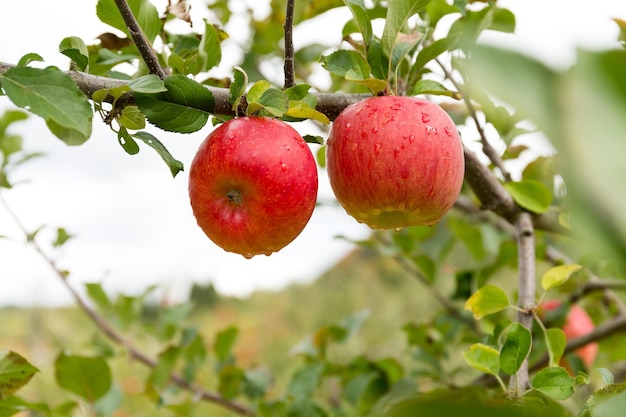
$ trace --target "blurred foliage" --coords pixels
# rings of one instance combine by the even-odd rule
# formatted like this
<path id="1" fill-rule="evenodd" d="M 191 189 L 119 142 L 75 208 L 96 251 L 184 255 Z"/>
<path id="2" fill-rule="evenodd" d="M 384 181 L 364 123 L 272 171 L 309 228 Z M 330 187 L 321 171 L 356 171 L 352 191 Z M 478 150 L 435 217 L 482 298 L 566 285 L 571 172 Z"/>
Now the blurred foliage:
<path id="1" fill-rule="evenodd" d="M 26 410 L 41 416 L 205 415 L 312 416 L 507 415 L 612 417 L 623 408 L 625 344 L 624 279 L 626 274 L 625 171 L 626 62 L 623 20 L 614 19 L 620 31 L 614 50 L 580 51 L 575 66 L 562 74 L 523 54 L 479 45 L 484 31 L 515 32 L 516 16 L 496 1 L 396 0 L 392 1 L 316 0 L 295 3 L 295 30 L 309 23 L 318 31 L 337 8 L 346 6 L 352 18 L 341 24 L 340 36 L 333 45 L 308 44 L 295 51 L 296 86 L 281 90 L 276 74 L 284 55 L 283 41 L 286 1 L 271 1 L 267 13 L 236 9 L 226 0 L 208 1 L 209 19 L 190 27 L 187 2 L 181 1 L 160 12 L 147 0 L 128 1 L 150 42 L 156 41 L 157 60 L 174 74 L 161 80 L 143 63 L 113 0 L 99 0 L 95 14 L 122 35 L 103 33 L 93 46 L 74 36 L 62 40 L 58 51 L 71 60 L 73 69 L 122 81 L 85 96 L 65 71 L 30 65 L 43 59 L 35 53 L 25 54 L 18 64 L 0 74 L 0 91 L 16 105 L 44 118 L 52 134 L 71 146 L 89 140 L 94 113 L 111 126 L 120 145 L 129 155 L 139 152 L 138 140 L 156 151 L 174 175 L 184 168 L 155 136 L 143 130 L 148 122 L 164 130 L 188 134 L 229 117 L 215 114 L 217 98 L 207 86 L 228 88 L 231 109 L 294 121 L 308 119 L 329 123 L 318 110 L 315 92 L 426 95 L 441 104 L 464 132 L 465 147 L 494 151 L 486 168 L 519 208 L 559 226 L 534 231 L 538 301 L 548 296 L 585 307 L 603 332 L 595 369 L 576 364 L 576 372 L 559 366 L 567 335 L 532 310 L 536 327 L 533 332 L 515 322 L 520 260 L 515 226 L 498 216 L 465 185 L 455 209 L 437 226 L 374 232 L 350 255 L 312 285 L 294 285 L 279 293 L 257 293 L 245 301 L 219 296 L 212 287 L 194 287 L 190 302 L 177 305 L 159 303 L 155 287 L 137 295 L 108 295 L 98 282 L 85 285 L 88 302 L 83 307 L 100 329 L 74 308 L 51 310 L 0 309 L 0 338 L 6 351 L 0 355 L 0 416 L 10 416 Z M 0 203 L 10 212 L 4 197 L 17 183 L 13 175 L 38 154 L 27 152 L 12 125 L 26 118 L 26 112 L 10 110 L 0 117 Z M 229 31 L 240 30 L 238 18 L 248 23 L 245 43 L 231 46 L 242 55 L 230 78 L 218 73 Z M 34 246 L 42 255 L 62 247 L 73 235 L 59 226 L 52 242 L 42 242 L 37 229 L 14 239 Z M 530 390 L 518 392 L 512 386 L 528 357 L 531 368 Z M 547 138 L 557 152 L 541 156 L 535 146 L 538 138 Z M 510 179 L 502 167 L 519 167 Z M 49 262 L 62 280 L 69 274 Z M 186 30 L 173 31 L 173 21 L 182 22 Z M 123 104 L 131 92 L 137 105 Z"/>

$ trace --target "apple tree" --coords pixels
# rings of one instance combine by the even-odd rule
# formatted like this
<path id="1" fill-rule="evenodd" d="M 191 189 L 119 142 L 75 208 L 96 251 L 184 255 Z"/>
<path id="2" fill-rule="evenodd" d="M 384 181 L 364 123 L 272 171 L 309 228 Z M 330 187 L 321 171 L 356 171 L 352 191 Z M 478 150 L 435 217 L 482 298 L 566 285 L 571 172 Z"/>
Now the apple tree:
<path id="1" fill-rule="evenodd" d="M 626 22 L 615 19 L 620 34 L 613 50 L 579 51 L 575 66 L 562 73 L 522 54 L 480 43 L 482 33 L 493 31 L 515 33 L 516 15 L 495 1 L 447 0 L 273 0 L 263 18 L 247 10 L 249 40 L 239 46 L 242 58 L 226 79 L 211 76 L 223 57 L 222 44 L 239 13 L 228 0 L 170 2 L 161 11 L 148 0 L 98 0 L 95 14 L 112 29 L 90 45 L 77 35 L 59 40 L 59 51 L 68 58 L 70 70 L 49 67 L 36 52 L 26 52 L 19 62 L 0 62 L 0 95 L 22 110 L 9 110 L 0 117 L 0 201 L 24 232 L 23 241 L 44 258 L 107 343 L 107 350 L 96 344 L 84 353 L 61 351 L 54 361 L 55 379 L 64 396 L 48 401 L 20 396 L 19 389 L 38 376 L 34 364 L 14 350 L 0 355 L 0 415 L 9 416 L 28 410 L 33 416 L 121 415 L 129 400 L 117 390 L 111 360 L 123 355 L 150 369 L 139 396 L 169 415 L 201 415 L 201 404 L 210 404 L 213 415 L 275 416 L 411 416 L 416 415 L 617 416 L 626 399 L 624 377 L 626 306 L 623 292 L 626 275 L 625 168 L 621 160 L 626 153 Z M 77 290 L 49 253 L 71 237 L 62 226 L 51 244 L 21 225 L 19 213 L 11 211 L 12 173 L 37 155 L 24 152 L 21 139 L 10 130 L 29 113 L 43 118 L 53 136 L 73 147 L 90 139 L 94 122 L 111 126 L 111 136 L 129 155 L 151 148 L 174 177 L 185 167 L 158 137 L 158 131 L 192 134 L 209 124 L 224 126 L 234 120 L 261 117 L 310 126 L 311 133 L 303 136 L 321 168 L 332 162 L 330 174 L 351 176 L 357 183 L 367 176 L 379 179 L 369 189 L 372 199 L 401 195 L 399 206 L 369 207 L 359 198 L 343 205 L 362 222 L 360 211 L 389 212 L 367 240 L 353 243 L 392 259 L 418 281 L 439 307 L 428 317 L 407 317 L 402 326 L 407 347 L 405 357 L 373 357 L 366 354 L 337 361 L 331 350 L 357 333 L 367 318 L 359 313 L 316 330 L 294 350 L 292 373 L 276 383 L 269 369 L 241 367 L 232 352 L 240 330 L 230 326 L 208 341 L 186 321 L 189 306 L 177 306 L 158 316 L 159 324 L 151 329 L 162 343 L 158 355 L 148 355 L 125 324 L 138 320 L 143 297 L 112 298 L 96 282 Z M 333 123 L 347 107 L 380 97 L 417 97 L 444 111 L 461 135 L 458 157 L 414 177 L 391 168 L 376 170 L 377 159 L 408 170 L 440 158 L 447 148 L 414 143 L 384 126 L 384 119 L 344 120 L 335 132 Z M 341 27 L 342 40 L 335 45 L 310 44 L 295 50 L 293 28 L 322 20 L 337 7 L 349 10 L 351 16 Z M 346 175 L 355 153 L 325 150 L 329 131 L 336 137 L 360 126 L 382 133 L 372 142 L 352 138 L 349 146 L 371 153 L 384 146 L 397 146 Z M 426 225 L 386 222 L 410 205 L 416 182 L 429 191 L 414 209 L 421 210 L 441 198 L 451 203 Z M 465 174 L 455 187 L 422 185 L 448 169 Z M 394 116 L 409 128 L 443 132 L 408 112 Z M 212 17 L 203 22 L 191 22 L 189 7 L 207 7 Z M 538 157 L 537 141 L 548 139 L 553 152 Z M 417 165 L 400 158 L 422 153 L 427 157 Z M 253 152 L 259 132 L 244 135 Z M 212 380 L 201 380 L 197 370 L 211 368 Z M 228 200 L 240 204 L 240 193 L 229 191 Z M 207 182 L 217 173 L 208 171 L 200 179 Z M 502 279 L 515 270 L 516 282 Z M 304 172 L 297 179 L 312 184 Z M 272 158 L 270 151 L 257 164 Z"/>

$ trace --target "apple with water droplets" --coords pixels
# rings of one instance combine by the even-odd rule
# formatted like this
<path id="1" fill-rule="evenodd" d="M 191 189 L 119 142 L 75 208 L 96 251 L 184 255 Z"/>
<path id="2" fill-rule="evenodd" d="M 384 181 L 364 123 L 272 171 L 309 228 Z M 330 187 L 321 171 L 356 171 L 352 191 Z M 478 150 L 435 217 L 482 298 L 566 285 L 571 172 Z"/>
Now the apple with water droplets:
<path id="1" fill-rule="evenodd" d="M 464 157 L 462 143 L 455 125 L 443 108 L 425 99 L 401 96 L 380 96 L 367 99 L 344 109 L 333 123 L 327 142 L 327 169 L 332 189 L 337 199 L 347 212 L 358 221 L 376 229 L 399 229 L 410 226 L 436 224 L 453 205 L 461 190 L 464 174 Z"/>
<path id="2" fill-rule="evenodd" d="M 201 144 L 191 164 L 189 175 L 189 193 L 192 210 L 199 226 L 211 240 L 226 251 L 237 253 L 249 258 L 261 254 L 269 255 L 285 247 L 299 235 L 309 220 L 315 207 L 318 187 L 317 167 L 313 156 L 305 141 L 293 127 L 279 120 L 266 117 L 238 117 L 218 126 Z"/>

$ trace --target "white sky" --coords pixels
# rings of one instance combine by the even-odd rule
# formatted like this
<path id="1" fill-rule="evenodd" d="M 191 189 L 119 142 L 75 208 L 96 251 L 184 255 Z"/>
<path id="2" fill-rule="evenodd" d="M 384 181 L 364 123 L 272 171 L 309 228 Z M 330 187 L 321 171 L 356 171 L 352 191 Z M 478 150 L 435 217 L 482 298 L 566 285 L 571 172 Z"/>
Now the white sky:
<path id="1" fill-rule="evenodd" d="M 188 203 L 186 171 L 172 179 L 167 168 L 156 154 L 144 146 L 138 155 L 128 157 L 116 142 L 116 136 L 95 118 L 93 137 L 84 146 L 69 148 L 52 136 L 38 117 L 32 115 L 28 121 L 14 125 L 13 132 L 21 134 L 29 150 L 46 152 L 47 156 L 24 166 L 12 178 L 31 181 L 5 194 L 6 198 L 28 227 L 33 229 L 45 223 L 51 231 L 60 225 L 76 236 L 57 255 L 60 266 L 70 270 L 73 284 L 100 280 L 107 290 L 137 293 L 153 283 L 162 286 L 165 293 L 178 300 L 186 297 L 190 284 L 213 282 L 221 293 L 243 296 L 256 289 L 275 289 L 295 281 L 312 280 L 347 253 L 354 246 L 334 236 L 343 235 L 358 239 L 366 236 L 367 230 L 345 214 L 339 207 L 319 206 L 303 233 L 288 247 L 269 257 L 256 257 L 251 260 L 222 251 L 206 238 L 196 225 Z M 500 3 L 514 11 L 518 20 L 516 36 L 495 34 L 488 39 L 529 53 L 556 67 L 565 68 L 574 62 L 576 45 L 591 48 L 614 46 L 617 32 L 612 16 L 626 19 L 626 3 L 622 0 L 597 0 L 592 3 L 581 0 L 508 0 Z M 58 43 L 66 36 L 79 36 L 89 43 L 99 34 L 111 30 L 99 22 L 95 14 L 96 0 L 67 0 L 60 2 L 45 0 L 4 1 L 0 8 L 0 62 L 16 63 L 24 53 L 37 52 L 50 64 L 65 68 L 68 62 L 58 51 Z M 0 239 L 0 305 L 64 304 L 71 300 L 56 278 L 30 248 L 6 239 Z M 206 126 L 201 132 L 190 135 L 172 135 L 152 130 L 188 168 L 196 148 L 212 128 Z M 321 32 L 314 23 L 295 32 L 297 45 L 306 36 L 332 45 L 338 42 L 346 11 L 335 14 L 342 24 L 329 25 L 325 21 Z M 0 206 L 0 235 L 19 236 L 15 226 Z M 333 197 L 323 170 L 320 174 L 320 199 L 328 201 Z M 7 97 L 0 97 L 0 111 L 12 107 Z M 227 54 L 226 67 L 237 64 L 237 55 Z M 203 2 L 190 0 L 195 12 L 203 11 Z M 306 124 L 297 128 L 303 133 L 311 132 Z M 44 230 L 41 238 L 50 240 L 53 236 Z M 154 1 L 161 11 L 165 1 Z"/>

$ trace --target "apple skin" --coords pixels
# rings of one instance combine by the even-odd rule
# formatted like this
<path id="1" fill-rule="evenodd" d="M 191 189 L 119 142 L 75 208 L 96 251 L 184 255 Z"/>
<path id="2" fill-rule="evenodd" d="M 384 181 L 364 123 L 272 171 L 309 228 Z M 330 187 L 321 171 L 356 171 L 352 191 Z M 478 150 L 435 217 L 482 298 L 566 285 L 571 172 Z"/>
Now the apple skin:
<path id="1" fill-rule="evenodd" d="M 296 130 L 282 121 L 266 117 L 241 117 L 230 120 L 216 128 L 201 144 L 191 164 L 189 175 L 189 194 L 192 210 L 199 226 L 211 240 L 226 251 L 237 253 L 249 258 L 261 254 L 269 255 L 283 248 L 297 237 L 309 221 L 316 203 L 318 184 L 317 167 L 312 154 L 306 143 Z"/>
<path id="2" fill-rule="evenodd" d="M 585 335 L 594 330 L 595 326 L 587 312 L 576 304 L 572 304 L 566 315 L 565 322 L 562 328 L 566 336 L 566 340 L 574 339 Z M 587 369 L 590 369 L 593 365 L 597 356 L 599 347 L 597 343 L 593 342 L 583 346 L 575 350 L 575 354 L 579 357 Z M 546 311 L 553 311 L 560 307 L 561 302 L 557 300 L 545 300 L 540 307 L 540 315 L 544 315 Z"/>
<path id="3" fill-rule="evenodd" d="M 367 99 L 344 109 L 333 123 L 327 143 L 327 170 L 331 186 L 338 201 L 351 216 L 374 229 L 396 229 L 417 225 L 432 225 L 437 224 L 455 202 L 461 190 L 464 174 L 464 157 L 462 143 L 455 125 L 446 112 L 439 106 L 424 99 L 401 96 L 380 96 Z"/>

